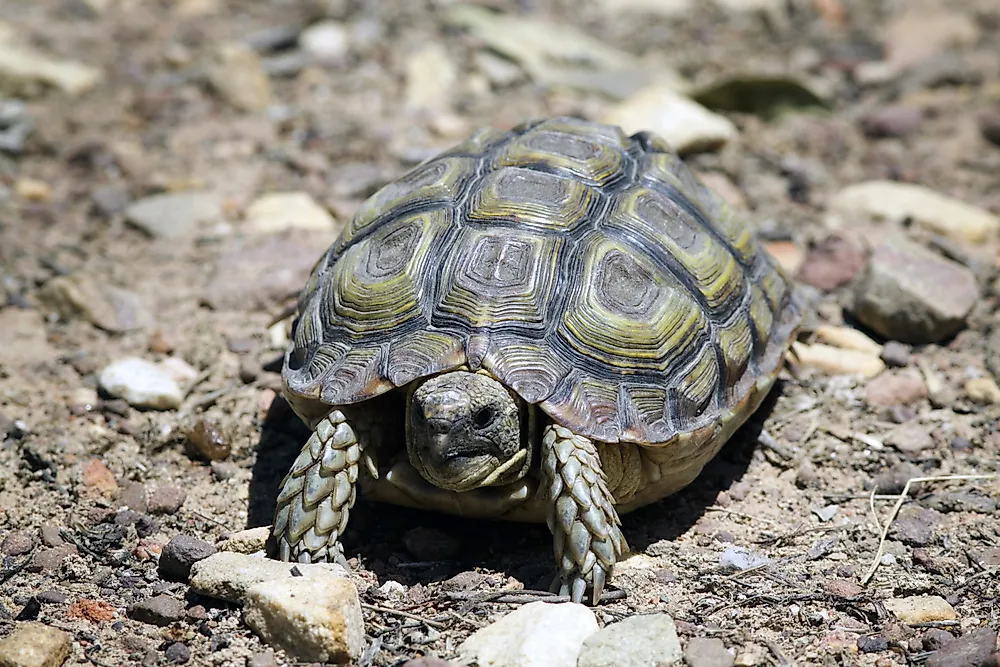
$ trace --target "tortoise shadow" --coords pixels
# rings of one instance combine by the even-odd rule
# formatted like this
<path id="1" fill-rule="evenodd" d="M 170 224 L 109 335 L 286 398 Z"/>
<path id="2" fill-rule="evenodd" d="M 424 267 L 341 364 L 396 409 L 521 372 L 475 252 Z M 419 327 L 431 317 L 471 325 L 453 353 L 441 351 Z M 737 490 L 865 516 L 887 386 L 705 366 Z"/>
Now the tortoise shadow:
<path id="1" fill-rule="evenodd" d="M 554 571 L 550 532 L 545 525 L 469 519 L 365 501 L 360 497 L 352 512 L 343 541 L 347 558 L 356 557 L 383 582 L 390 579 L 408 586 L 430 584 L 476 568 L 512 576 L 530 589 L 547 589 Z M 658 502 L 622 516 L 622 528 L 633 554 L 642 552 L 655 542 L 673 540 L 687 532 L 717 499 L 746 473 L 754 454 L 763 425 L 783 390 L 780 379 L 763 403 L 687 488 Z M 279 394 L 272 403 L 263 422 L 250 484 L 247 528 L 271 524 L 279 485 L 310 433 Z M 424 555 L 441 551 L 448 539 L 455 544 L 446 557 Z"/>

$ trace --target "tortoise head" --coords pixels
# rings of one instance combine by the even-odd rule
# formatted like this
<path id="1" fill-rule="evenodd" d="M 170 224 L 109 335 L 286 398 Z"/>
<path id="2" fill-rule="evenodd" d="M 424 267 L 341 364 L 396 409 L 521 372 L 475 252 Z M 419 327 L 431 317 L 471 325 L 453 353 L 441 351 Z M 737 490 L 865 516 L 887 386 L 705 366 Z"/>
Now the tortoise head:
<path id="1" fill-rule="evenodd" d="M 518 480 L 527 474 L 533 457 L 532 444 L 528 436 L 527 407 L 499 382 L 488 376 L 465 371 L 453 371 L 426 380 L 415 389 L 407 406 L 407 450 L 410 463 L 429 483 L 441 488 L 459 492 L 487 486 L 497 486 Z"/>

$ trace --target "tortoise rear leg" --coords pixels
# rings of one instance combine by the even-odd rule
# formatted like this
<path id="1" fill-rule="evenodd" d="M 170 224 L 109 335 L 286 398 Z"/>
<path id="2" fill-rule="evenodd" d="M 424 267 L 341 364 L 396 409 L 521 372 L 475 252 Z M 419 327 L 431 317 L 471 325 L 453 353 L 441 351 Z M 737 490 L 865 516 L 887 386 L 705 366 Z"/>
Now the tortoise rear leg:
<path id="1" fill-rule="evenodd" d="M 378 477 L 377 468 L 373 459 L 379 434 L 370 409 L 356 407 L 349 411 L 345 408 L 335 408 L 318 423 L 281 484 L 272 530 L 271 555 L 281 560 L 304 563 L 337 561 L 344 564 L 343 551 L 340 539 L 348 523 L 349 513 L 356 499 L 356 484 L 360 473 Z M 365 470 L 360 469 L 359 462 L 364 462 Z"/>
<path id="2" fill-rule="evenodd" d="M 569 595 L 574 602 L 582 602 L 588 588 L 592 591 L 592 602 L 596 605 L 616 562 L 628 548 L 620 527 L 620 523 L 596 447 L 593 442 L 560 426 L 549 425 L 543 434 L 541 464 L 542 481 L 548 496 L 547 523 L 553 535 L 554 551 L 560 573 L 552 587 L 558 586 L 560 595 Z"/>

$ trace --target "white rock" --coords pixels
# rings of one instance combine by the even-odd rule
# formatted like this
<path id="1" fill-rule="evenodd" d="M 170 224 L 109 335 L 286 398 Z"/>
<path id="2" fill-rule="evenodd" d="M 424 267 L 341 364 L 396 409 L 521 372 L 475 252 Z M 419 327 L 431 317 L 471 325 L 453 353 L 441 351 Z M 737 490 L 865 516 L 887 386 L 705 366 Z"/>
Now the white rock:
<path id="1" fill-rule="evenodd" d="M 985 210 L 919 185 L 880 180 L 875 180 L 848 186 L 832 197 L 828 205 L 831 212 L 844 219 L 861 215 L 898 222 L 906 218 L 911 218 L 918 224 L 932 231 L 959 241 L 981 243 L 996 235 L 1000 227 L 1000 218 Z"/>
<path id="2" fill-rule="evenodd" d="M 601 120 L 606 123 L 620 126 L 628 134 L 646 130 L 659 134 L 681 154 L 718 149 L 738 134 L 734 124 L 726 118 L 711 111 L 694 101 L 676 92 L 670 86 L 654 85 L 640 91 L 607 111 Z"/>
<path id="3" fill-rule="evenodd" d="M 715 4 L 726 10 L 733 12 L 746 12 L 763 11 L 765 12 L 778 11 L 784 8 L 785 4 L 785 0 L 714 0 Z"/>
<path id="4" fill-rule="evenodd" d="M 305 192 L 275 192 L 261 196 L 250 204 L 246 211 L 246 220 L 249 230 L 260 233 L 274 233 L 290 229 L 298 229 L 333 233 L 336 224 L 330 213 Z"/>
<path id="5" fill-rule="evenodd" d="M 131 204 L 125 211 L 125 217 L 130 223 L 155 237 L 175 239 L 184 237 L 192 233 L 199 223 L 222 219 L 222 197 L 214 192 L 197 191 L 159 194 L 144 198 Z"/>
<path id="6" fill-rule="evenodd" d="M 399 599 L 405 596 L 406 592 L 406 589 L 404 585 L 394 580 L 388 580 L 378 588 L 380 591 L 392 599 Z"/>
<path id="7" fill-rule="evenodd" d="M 522 606 L 494 623 L 475 632 L 458 647 L 459 659 L 466 662 L 476 661 L 480 666 L 503 667 L 575 667 L 584 640 L 598 630 L 597 620 L 592 611 L 583 605 L 574 603 L 551 603 L 540 601 Z"/>
<path id="8" fill-rule="evenodd" d="M 910 624 L 940 621 L 952 621 L 958 618 L 956 610 L 943 597 L 932 595 L 922 595 L 903 598 L 891 598 L 883 601 L 885 608 L 898 618 L 902 622 Z"/>
<path id="9" fill-rule="evenodd" d="M 406 69 L 406 80 L 404 97 L 406 105 L 411 108 L 440 109 L 449 106 L 451 93 L 458 76 L 456 67 L 444 46 L 437 42 L 431 42 L 407 58 Z"/>
<path id="10" fill-rule="evenodd" d="M 269 107 L 274 99 L 270 81 L 259 56 L 248 46 L 234 42 L 219 45 L 206 69 L 208 79 L 216 91 L 232 105 L 244 111 L 260 111 Z"/>
<path id="11" fill-rule="evenodd" d="M 670 17 L 683 15 L 692 10 L 695 4 L 695 0 L 600 0 L 609 12 L 616 12 L 620 11 L 651 14 Z"/>
<path id="12" fill-rule="evenodd" d="M 341 64 L 348 55 L 349 43 L 348 32 L 344 25 L 335 21 L 323 21 L 307 28 L 300 34 L 298 42 L 301 49 L 315 61 L 325 65 L 332 65 Z"/>
<path id="13" fill-rule="evenodd" d="M 157 409 L 176 409 L 181 405 L 186 392 L 168 369 L 159 364 L 136 357 L 130 357 L 115 361 L 101 371 L 98 379 L 101 387 L 111 395 L 124 399 L 132 406 Z"/>
<path id="14" fill-rule="evenodd" d="M 218 546 L 219 551 L 233 552 L 241 554 L 251 554 L 264 551 L 270 531 L 270 526 L 259 527 L 237 532 L 232 534 Z"/>
<path id="15" fill-rule="evenodd" d="M 576 667 L 667 667 L 681 663 L 682 651 L 673 620 L 669 615 L 660 613 L 634 616 L 607 626 L 585 640 Z"/>
<path id="16" fill-rule="evenodd" d="M 327 573 L 316 577 L 291 577 L 258 583 L 248 589 L 244 614 L 246 623 L 266 641 L 305 661 L 347 663 L 358 658 L 364 650 L 364 626 L 359 596 L 355 585 L 348 579 Z"/>
<path id="17" fill-rule="evenodd" d="M 763 555 L 741 546 L 730 545 L 725 548 L 719 559 L 719 563 L 721 567 L 739 570 L 744 570 L 764 565 L 768 563 L 769 559 Z"/>
<path id="18" fill-rule="evenodd" d="M 163 359 L 158 365 L 165 372 L 185 391 L 189 389 L 194 383 L 199 375 L 198 371 L 180 357 L 171 356 Z"/>
<path id="19" fill-rule="evenodd" d="M 100 70 L 74 61 L 56 59 L 34 49 L 14 44 L 0 36 L 0 79 L 7 79 L 17 83 L 41 82 L 58 88 L 71 95 L 78 95 L 90 89 L 99 82 L 103 75 Z"/>
<path id="20" fill-rule="evenodd" d="M 189 581 L 191 588 L 204 595 L 241 604 L 245 602 L 247 591 L 258 583 L 291 577 L 294 568 L 306 579 L 318 577 L 334 576 L 347 577 L 348 573 L 342 566 L 332 563 L 300 564 L 280 561 L 227 551 L 220 551 L 207 558 L 197 562 L 192 567 Z"/>

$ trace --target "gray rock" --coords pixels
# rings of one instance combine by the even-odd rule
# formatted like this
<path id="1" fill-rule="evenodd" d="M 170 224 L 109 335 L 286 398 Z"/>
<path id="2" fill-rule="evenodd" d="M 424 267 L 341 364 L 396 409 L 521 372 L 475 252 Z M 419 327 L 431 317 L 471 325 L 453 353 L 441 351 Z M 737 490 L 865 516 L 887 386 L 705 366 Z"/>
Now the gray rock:
<path id="1" fill-rule="evenodd" d="M 123 506 L 137 513 L 142 514 L 147 513 L 147 495 L 145 487 L 141 482 L 130 482 L 122 487 L 117 500 L 119 506 Z"/>
<path id="2" fill-rule="evenodd" d="M 189 647 L 185 644 L 181 642 L 173 642 L 166 647 L 164 654 L 168 661 L 175 664 L 183 664 L 188 662 L 191 657 L 191 652 Z"/>
<path id="3" fill-rule="evenodd" d="M 235 107 L 247 111 L 260 111 L 266 109 L 273 102 L 273 94 L 270 82 L 260 57 L 247 45 L 236 43 L 224 43 L 218 45 L 206 67 L 206 73 L 209 81 L 218 94 Z"/>
<path id="4" fill-rule="evenodd" d="M 35 545 L 35 540 L 29 532 L 25 531 L 14 531 L 7 535 L 0 544 L 0 552 L 7 556 L 20 556 L 30 552 Z"/>
<path id="5" fill-rule="evenodd" d="M 103 216 L 109 218 L 125 210 L 129 203 L 130 199 L 128 189 L 123 186 L 113 185 L 95 188 L 91 193 L 91 199 L 97 211 Z"/>
<path id="6" fill-rule="evenodd" d="M 129 205 L 125 212 L 126 219 L 132 224 L 154 237 L 170 239 L 180 239 L 191 235 L 201 223 L 221 219 L 223 199 L 218 193 L 204 191 L 160 194 L 144 198 Z"/>
<path id="7" fill-rule="evenodd" d="M 246 663 L 246 667 L 279 667 L 272 649 L 264 652 L 256 653 L 248 657 Z"/>
<path id="8" fill-rule="evenodd" d="M 152 326 L 156 321 L 142 298 L 133 292 L 116 286 L 107 284 L 83 275 L 59 276 L 48 281 L 38 293 L 39 300 L 65 320 L 83 319 L 108 332 L 118 333 L 143 329 Z"/>
<path id="9" fill-rule="evenodd" d="M 881 244 L 874 249 L 864 275 L 859 282 L 855 294 L 854 311 L 859 321 L 886 338 L 912 344 L 936 343 L 951 337 L 964 327 L 966 320 L 979 297 L 979 289 L 974 275 L 969 269 L 902 238 L 896 238 Z"/>
<path id="10" fill-rule="evenodd" d="M 495 667 L 576 667 L 585 639 L 599 629 L 593 611 L 583 605 L 574 603 L 551 603 L 539 601 L 522 606 L 490 625 L 475 632 L 458 647 L 459 660 Z"/>
<path id="11" fill-rule="evenodd" d="M 136 603 L 129 608 L 127 613 L 130 618 L 145 623 L 161 626 L 165 626 L 180 620 L 184 617 L 184 603 L 168 595 L 162 594 Z"/>
<path id="12" fill-rule="evenodd" d="M 176 513 L 183 505 L 186 499 L 186 491 L 179 487 L 171 485 L 157 487 L 149 496 L 147 504 L 149 514 L 162 514 L 171 515 Z"/>
<path id="13" fill-rule="evenodd" d="M 946 643 L 926 660 L 925 667 L 992 667 L 997 664 L 996 646 L 997 642 L 997 632 L 991 628 L 985 627 L 973 630 L 962 636 Z"/>
<path id="14" fill-rule="evenodd" d="M 35 127 L 35 122 L 29 115 L 25 104 L 19 100 L 0 100 L 0 151 L 15 154 L 23 152 L 27 139 Z"/>
<path id="15" fill-rule="evenodd" d="M 306 579 L 333 575 L 347 577 L 348 573 L 342 566 L 332 563 L 301 564 L 284 562 L 232 552 L 221 551 L 194 564 L 191 569 L 190 586 L 197 592 L 207 596 L 243 604 L 249 588 L 261 582 L 287 578 L 296 572 Z"/>
<path id="16" fill-rule="evenodd" d="M 193 564 L 216 553 L 215 547 L 202 540 L 186 535 L 177 535 L 170 539 L 167 544 L 163 547 L 158 564 L 158 570 L 161 577 L 172 580 L 187 581 Z"/>
<path id="17" fill-rule="evenodd" d="M 72 644 L 72 636 L 67 632 L 36 622 L 23 622 L 15 625 L 13 631 L 6 637 L 0 640 L 0 665 L 7 667 L 58 667 L 64 663 L 69 656 Z"/>
<path id="18" fill-rule="evenodd" d="M 680 663 L 682 659 L 682 651 L 673 620 L 668 614 L 652 614 L 631 617 L 606 627 L 585 639 L 576 667 L 666 667 Z"/>
<path id="19" fill-rule="evenodd" d="M 684 651 L 684 660 L 689 667 L 733 667 L 735 658 L 726 648 L 722 640 L 715 638 L 692 637 Z"/>
<path id="20" fill-rule="evenodd" d="M 251 554 L 261 551 L 265 548 L 270 531 L 270 526 L 261 526 L 259 527 L 233 533 L 224 541 L 220 544 L 219 549 L 222 551 L 234 552 L 242 554 Z"/>
<path id="21" fill-rule="evenodd" d="M 57 570 L 69 556 L 77 553 L 77 549 L 75 545 L 64 545 L 52 548 L 40 549 L 34 553 L 27 567 L 28 571 L 33 572 L 48 572 Z"/>
<path id="22" fill-rule="evenodd" d="M 62 546 L 66 544 L 65 540 L 61 537 L 59 528 L 50 524 L 45 524 L 40 527 L 39 534 L 43 544 L 49 547 L 55 547 Z"/>
<path id="23" fill-rule="evenodd" d="M 364 651 L 364 624 L 359 596 L 353 581 L 335 574 L 328 572 L 311 578 L 294 576 L 257 583 L 247 590 L 244 614 L 245 623 L 266 641 L 303 660 L 311 661 L 345 663 L 356 660 Z"/>
<path id="24" fill-rule="evenodd" d="M 765 564 L 770 561 L 767 557 L 742 546 L 728 546 L 720 555 L 719 562 L 720 566 L 728 569 L 743 570 L 760 566 Z"/>

